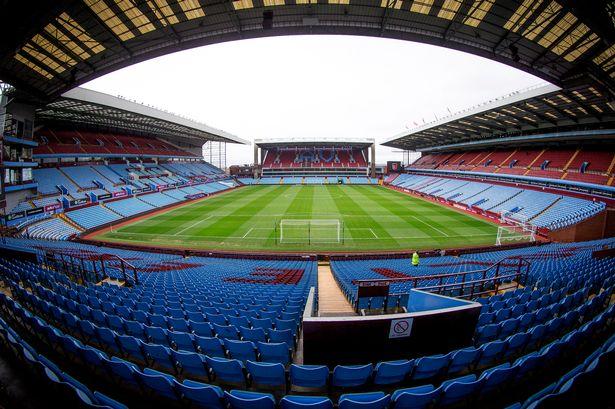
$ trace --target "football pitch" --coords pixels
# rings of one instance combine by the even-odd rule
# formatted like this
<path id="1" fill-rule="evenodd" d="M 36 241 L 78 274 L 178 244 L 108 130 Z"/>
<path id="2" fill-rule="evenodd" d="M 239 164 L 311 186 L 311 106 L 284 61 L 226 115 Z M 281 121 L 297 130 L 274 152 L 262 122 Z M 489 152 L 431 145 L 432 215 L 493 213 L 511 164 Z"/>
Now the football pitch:
<path id="1" fill-rule="evenodd" d="M 143 245 L 245 251 L 304 251 L 308 252 L 327 251 L 362 251 L 431 249 L 491 245 L 495 243 L 497 232 L 496 225 L 430 202 L 379 186 L 361 185 L 317 185 L 271 185 L 267 186 L 247 186 L 128 223 L 95 236 L 96 240 Z"/>

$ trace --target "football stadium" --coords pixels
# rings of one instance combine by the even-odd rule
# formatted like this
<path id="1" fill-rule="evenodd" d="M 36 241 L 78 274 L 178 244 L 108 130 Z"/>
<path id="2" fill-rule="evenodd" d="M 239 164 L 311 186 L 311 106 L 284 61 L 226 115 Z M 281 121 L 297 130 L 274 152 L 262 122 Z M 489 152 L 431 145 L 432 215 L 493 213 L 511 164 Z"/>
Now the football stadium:
<path id="1" fill-rule="evenodd" d="M 0 408 L 181 408 L 262 409 L 615 408 L 615 68 L 615 6 L 608 0 L 69 0 L 36 3 L 9 0 L 0 4 L 4 21 L 0 30 Z M 495 61 L 537 77 L 545 82 L 449 114 L 383 138 L 355 136 L 261 138 L 234 134 L 178 114 L 85 87 L 86 83 L 129 66 L 186 49 L 264 37 L 342 35 L 411 41 L 454 50 Z M 236 146 L 248 149 L 253 162 L 244 165 L 229 154 Z M 404 160 L 381 160 L 376 148 L 402 153 Z"/>

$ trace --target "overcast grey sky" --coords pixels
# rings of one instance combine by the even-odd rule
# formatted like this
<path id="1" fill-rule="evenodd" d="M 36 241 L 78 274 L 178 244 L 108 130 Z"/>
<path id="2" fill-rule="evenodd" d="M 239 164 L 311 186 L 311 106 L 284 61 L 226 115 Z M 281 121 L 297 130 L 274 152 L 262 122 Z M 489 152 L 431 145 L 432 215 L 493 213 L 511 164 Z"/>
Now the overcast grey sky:
<path id="1" fill-rule="evenodd" d="M 541 79 L 497 62 L 449 49 L 404 41 L 375 38 L 342 36 L 295 36 L 254 39 L 207 46 L 171 54 L 122 69 L 88 83 L 85 87 L 114 95 L 118 95 L 192 118 L 251 141 L 255 139 L 294 137 L 374 137 L 377 142 L 420 124 L 448 114 L 527 87 L 542 83 Z M 249 146 L 228 146 L 227 164 L 251 163 L 253 149 Z M 376 162 L 384 164 L 388 160 L 402 160 L 402 154 L 378 145 Z"/>

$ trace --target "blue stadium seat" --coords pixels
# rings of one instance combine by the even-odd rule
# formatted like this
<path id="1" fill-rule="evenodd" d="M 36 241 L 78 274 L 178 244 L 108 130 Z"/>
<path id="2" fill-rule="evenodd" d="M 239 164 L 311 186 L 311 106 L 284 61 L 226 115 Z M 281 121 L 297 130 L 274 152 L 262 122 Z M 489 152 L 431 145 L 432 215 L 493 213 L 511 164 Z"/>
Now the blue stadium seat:
<path id="1" fill-rule="evenodd" d="M 174 400 L 178 397 L 175 390 L 173 382 L 175 378 L 172 376 L 146 367 L 143 372 L 137 370 L 135 374 L 140 383 L 144 386 L 144 389 L 149 390 L 149 394 L 153 397 L 162 396 L 171 400 Z"/>
<path id="2" fill-rule="evenodd" d="M 95 390 L 94 395 L 94 396 L 96 400 L 100 405 L 113 409 L 127 409 L 129 408 L 125 405 L 115 400 L 100 392 L 96 391 Z"/>
<path id="3" fill-rule="evenodd" d="M 263 328 L 255 328 L 239 327 L 241 336 L 244 340 L 248 341 L 257 342 L 267 342 L 267 334 Z"/>
<path id="4" fill-rule="evenodd" d="M 321 396 L 311 396 L 289 395 L 285 395 L 280 401 L 280 409 L 333 409 L 333 404 L 331 400 L 327 397 Z"/>
<path id="5" fill-rule="evenodd" d="M 215 378 L 219 382 L 234 384 L 240 384 L 245 387 L 246 380 L 244 373 L 244 366 L 241 361 L 234 359 L 229 359 L 206 356 L 206 360 L 207 364 Z"/>
<path id="6" fill-rule="evenodd" d="M 180 384 L 176 379 L 174 382 L 175 388 L 184 398 L 191 402 L 192 406 L 203 408 L 220 409 L 225 409 L 226 407 L 223 401 L 224 395 L 222 389 L 217 386 L 202 383 L 189 380 L 185 380 Z"/>
<path id="7" fill-rule="evenodd" d="M 257 342 L 257 348 L 260 356 L 260 360 L 264 362 L 279 363 L 285 366 L 289 365 L 291 362 L 291 358 L 290 351 L 286 343 L 275 343 Z"/>
<path id="8" fill-rule="evenodd" d="M 394 408 L 405 409 L 423 409 L 430 408 L 439 397 L 442 390 L 436 389 L 433 385 L 427 384 L 429 385 L 424 385 L 410 388 L 398 389 L 392 394 L 391 399 Z"/>
<path id="9" fill-rule="evenodd" d="M 365 365 L 353 365 L 345 366 L 339 365 L 334 368 L 332 376 L 331 385 L 335 387 L 347 388 L 358 387 L 366 384 L 372 375 L 372 364 L 367 364 Z"/>
<path id="10" fill-rule="evenodd" d="M 171 350 L 163 345 L 155 344 L 143 343 L 143 353 L 147 360 L 148 365 L 157 368 L 164 370 L 168 372 L 175 372 L 175 367 L 171 355 Z"/>
<path id="11" fill-rule="evenodd" d="M 241 390 L 232 390 L 228 392 L 225 391 L 225 397 L 231 409 L 275 409 L 275 399 L 272 394 L 254 392 Z"/>
<path id="12" fill-rule="evenodd" d="M 413 367 L 415 361 L 401 360 L 395 361 L 386 361 L 377 363 L 375 367 L 373 381 L 375 385 L 388 385 L 401 382 L 406 379 Z"/>
<path id="13" fill-rule="evenodd" d="M 246 363 L 246 367 L 252 383 L 257 385 L 281 388 L 286 389 L 286 377 L 284 365 L 277 363 L 255 362 L 248 360 Z"/>
<path id="14" fill-rule="evenodd" d="M 247 341 L 242 341 L 229 339 L 225 339 L 224 344 L 229 353 L 230 357 L 245 362 L 249 360 L 256 361 L 257 359 L 256 351 L 256 347 L 253 342 Z"/>
<path id="15" fill-rule="evenodd" d="M 213 357 L 219 357 L 224 358 L 226 355 L 223 345 L 223 341 L 218 338 L 212 337 L 203 337 L 195 335 L 195 343 L 199 352 L 206 355 Z"/>
<path id="16" fill-rule="evenodd" d="M 462 402 L 467 403 L 468 401 L 480 387 L 482 383 L 482 380 L 477 380 L 475 375 L 471 374 L 443 382 L 439 388 L 442 391 L 439 400 L 438 404 L 443 407 L 450 406 L 462 403 Z"/>
<path id="17" fill-rule="evenodd" d="M 128 362 L 116 357 L 112 357 L 111 360 L 103 359 L 103 364 L 111 377 L 111 378 L 115 380 L 116 385 L 130 388 L 136 391 L 140 391 L 140 384 L 136 378 L 136 373 L 139 369 L 135 364 Z"/>
<path id="18" fill-rule="evenodd" d="M 450 355 L 449 360 L 449 365 L 446 371 L 448 375 L 453 375 L 457 374 L 461 372 L 472 370 L 480 355 L 480 350 L 472 347 L 468 348 L 457 350 L 447 354 Z"/>
<path id="19" fill-rule="evenodd" d="M 338 403 L 339 409 L 383 409 L 387 407 L 390 401 L 391 396 L 382 392 L 368 392 L 364 393 L 344 394 L 340 396 Z"/>
<path id="20" fill-rule="evenodd" d="M 449 363 L 449 357 L 446 355 L 433 355 L 420 358 L 415 360 L 414 368 L 412 374 L 412 380 L 420 380 L 429 379 L 440 376 L 446 369 Z"/>
<path id="21" fill-rule="evenodd" d="M 290 380 L 291 386 L 296 386 L 304 388 L 321 389 L 327 386 L 329 377 L 329 371 L 328 367 L 321 365 L 303 365 L 291 364 L 290 369 Z"/>
<path id="22" fill-rule="evenodd" d="M 482 381 L 481 390 L 481 394 L 483 398 L 488 395 L 500 389 L 504 385 L 505 385 L 513 379 L 517 370 L 517 367 L 511 366 L 508 362 L 484 371 L 479 378 L 479 381 Z"/>
<path id="23" fill-rule="evenodd" d="M 204 380 L 209 380 L 209 376 L 205 366 L 205 356 L 193 352 L 181 351 L 171 351 L 172 357 L 174 361 L 178 374 L 185 378 L 192 378 Z"/>

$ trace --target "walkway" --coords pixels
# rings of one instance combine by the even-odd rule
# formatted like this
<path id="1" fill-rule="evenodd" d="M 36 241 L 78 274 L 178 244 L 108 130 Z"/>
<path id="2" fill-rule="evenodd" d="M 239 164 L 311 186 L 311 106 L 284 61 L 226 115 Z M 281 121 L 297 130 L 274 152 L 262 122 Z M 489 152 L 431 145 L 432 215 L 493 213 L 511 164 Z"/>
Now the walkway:
<path id="1" fill-rule="evenodd" d="M 319 262 L 318 267 L 318 300 L 319 316 L 352 316 L 357 315 L 354 311 L 353 307 L 344 295 L 334 278 L 328 262 Z"/>

